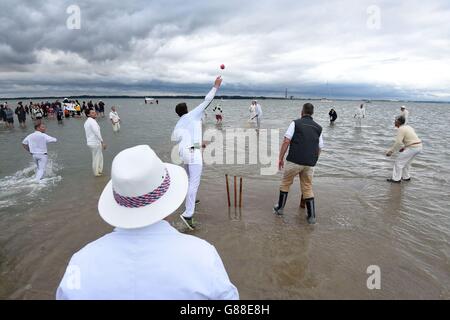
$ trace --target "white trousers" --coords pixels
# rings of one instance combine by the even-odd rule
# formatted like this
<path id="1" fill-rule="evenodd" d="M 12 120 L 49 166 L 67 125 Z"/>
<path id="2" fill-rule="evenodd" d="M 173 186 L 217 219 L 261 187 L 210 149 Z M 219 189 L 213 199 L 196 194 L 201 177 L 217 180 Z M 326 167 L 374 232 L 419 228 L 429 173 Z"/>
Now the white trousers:
<path id="1" fill-rule="evenodd" d="M 97 176 L 101 175 L 103 172 L 103 162 L 102 145 L 89 145 L 87 146 L 91 149 L 92 155 L 92 167 L 94 175 Z"/>
<path id="2" fill-rule="evenodd" d="M 261 124 L 261 120 L 259 116 L 257 116 L 256 119 L 257 124 L 257 128 L 259 129 Z"/>
<path id="3" fill-rule="evenodd" d="M 402 179 L 410 179 L 410 173 L 409 173 L 413 159 L 422 152 L 422 147 L 418 147 L 416 148 L 408 148 L 403 152 L 399 154 L 395 162 L 393 170 L 393 175 L 392 179 L 396 181 L 400 181 Z"/>
<path id="4" fill-rule="evenodd" d="M 33 158 L 37 166 L 35 179 L 37 180 L 35 181 L 40 181 L 43 177 L 45 174 L 45 172 L 47 164 L 48 156 L 43 154 L 33 154 Z"/>
<path id="5" fill-rule="evenodd" d="M 356 116 L 355 121 L 355 126 L 357 127 L 361 127 L 362 125 L 362 117 L 358 116 Z"/>
<path id="6" fill-rule="evenodd" d="M 113 132 L 117 132 L 120 131 L 120 122 L 115 122 L 117 123 L 112 124 L 113 130 Z"/>
<path id="7" fill-rule="evenodd" d="M 187 172 L 189 180 L 188 190 L 185 203 L 185 211 L 182 215 L 187 218 L 191 218 L 194 214 L 196 197 L 197 193 L 200 183 L 203 164 L 192 164 L 188 165 L 184 165 Z"/>

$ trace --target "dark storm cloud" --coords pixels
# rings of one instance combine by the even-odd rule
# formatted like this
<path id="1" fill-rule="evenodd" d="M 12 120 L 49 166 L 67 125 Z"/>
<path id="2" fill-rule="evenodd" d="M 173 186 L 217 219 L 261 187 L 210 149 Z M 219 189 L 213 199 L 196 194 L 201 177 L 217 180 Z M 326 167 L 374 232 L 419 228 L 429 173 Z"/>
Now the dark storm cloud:
<path id="1" fill-rule="evenodd" d="M 285 87 L 299 94 L 318 96 L 328 95 L 331 86 L 333 96 L 402 97 L 406 95 L 449 97 L 450 67 L 450 4 L 445 0 L 424 2 L 416 0 L 391 2 L 386 0 L 375 1 L 381 17 L 379 28 L 375 30 L 368 25 L 372 1 L 298 1 L 294 0 L 266 1 L 146 1 L 142 0 L 120 1 L 64 1 L 50 0 L 22 1 L 3 0 L 0 5 L 0 96 L 25 95 L 29 92 L 70 92 L 76 90 L 95 93 L 122 90 L 145 93 L 151 90 L 195 90 L 206 87 L 217 72 L 217 66 L 224 61 L 227 65 L 224 90 L 238 92 L 283 92 Z M 75 4 L 81 9 L 81 30 L 71 30 L 66 27 L 67 7 Z"/>

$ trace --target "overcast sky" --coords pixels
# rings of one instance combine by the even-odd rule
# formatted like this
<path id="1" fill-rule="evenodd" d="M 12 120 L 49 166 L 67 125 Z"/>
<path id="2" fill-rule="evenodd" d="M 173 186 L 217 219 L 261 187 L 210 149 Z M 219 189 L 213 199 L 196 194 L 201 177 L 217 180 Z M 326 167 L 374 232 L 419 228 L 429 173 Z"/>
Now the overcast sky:
<path id="1" fill-rule="evenodd" d="M 290 95 L 316 97 L 384 98 L 399 99 L 450 100 L 450 0 L 352 1 L 307 1 L 297 0 L 251 1 L 122 0 L 118 1 L 0 0 L 0 97 L 84 94 L 126 94 L 147 95 L 165 93 L 203 93 L 218 73 L 220 64 L 225 64 L 223 93 L 283 95 L 287 87 Z M 67 25 L 75 16 L 67 13 L 67 8 L 75 3 L 81 11 L 80 29 L 69 29 Z"/>

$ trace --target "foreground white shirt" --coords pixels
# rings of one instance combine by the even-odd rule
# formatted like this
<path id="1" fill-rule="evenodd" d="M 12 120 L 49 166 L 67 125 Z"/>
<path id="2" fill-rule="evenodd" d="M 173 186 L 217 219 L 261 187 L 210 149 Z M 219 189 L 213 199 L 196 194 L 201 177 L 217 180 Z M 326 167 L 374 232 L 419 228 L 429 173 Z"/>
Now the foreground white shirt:
<path id="1" fill-rule="evenodd" d="M 103 141 L 101 134 L 99 125 L 98 125 L 97 121 L 89 117 L 86 121 L 84 125 L 85 132 L 87 141 L 87 145 L 100 145 Z"/>
<path id="2" fill-rule="evenodd" d="M 73 256 L 57 291 L 56 299 L 97 300 L 101 299 L 140 300 L 185 300 L 222 299 L 226 300 L 239 299 L 237 289 L 230 281 L 220 258 L 214 247 L 205 241 L 198 238 L 180 233 L 164 220 L 145 228 L 132 230 L 116 229 L 111 233 L 89 244 Z"/>
<path id="3" fill-rule="evenodd" d="M 46 154 L 47 152 L 47 143 L 57 142 L 57 139 L 39 131 L 35 131 L 35 132 L 29 135 L 24 139 L 22 143 L 28 146 L 31 154 Z"/>
<path id="4" fill-rule="evenodd" d="M 176 125 L 172 135 L 172 141 L 177 142 L 179 150 L 179 155 L 184 164 L 202 164 L 202 156 L 201 147 L 203 142 L 202 133 L 202 117 L 206 108 L 210 105 L 217 91 L 217 90 L 214 86 L 205 98 L 204 102 L 188 113 L 182 116 Z M 195 145 L 197 147 L 192 151 L 190 148 Z"/>
<path id="5" fill-rule="evenodd" d="M 284 135 L 287 139 L 292 140 L 292 138 L 295 132 L 295 122 L 293 121 L 288 128 L 288 129 Z M 322 134 L 321 134 L 319 138 L 319 148 L 322 149 L 324 148 L 324 144 Z"/>

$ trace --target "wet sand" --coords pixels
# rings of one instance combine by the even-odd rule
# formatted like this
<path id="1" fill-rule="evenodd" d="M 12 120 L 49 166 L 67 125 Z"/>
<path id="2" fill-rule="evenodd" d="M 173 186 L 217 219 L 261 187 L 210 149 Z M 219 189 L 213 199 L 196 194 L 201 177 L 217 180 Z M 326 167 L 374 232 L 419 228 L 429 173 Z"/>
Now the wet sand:
<path id="1" fill-rule="evenodd" d="M 402 196 L 407 186 L 388 185 L 386 197 L 380 196 L 379 206 L 374 206 L 363 200 L 368 187 L 365 180 L 316 178 L 315 185 L 318 224 L 311 226 L 307 225 L 304 211 L 298 208 L 299 201 L 298 180 L 290 192 L 284 218 L 275 216 L 271 209 L 277 197 L 278 182 L 244 178 L 244 208 L 240 211 L 228 210 L 224 181 L 202 181 L 199 196 L 201 203 L 197 208 L 197 219 L 201 224 L 197 230 L 191 233 L 212 243 L 217 249 L 222 258 L 231 280 L 237 287 L 242 299 L 450 299 L 449 257 L 436 258 L 432 271 L 417 263 L 416 258 L 397 241 L 395 229 L 400 229 L 405 215 L 402 209 Z M 65 206 L 60 208 L 49 206 L 45 211 L 45 218 L 39 215 L 28 215 L 20 217 L 21 223 L 14 224 L 2 237 L 0 255 L 1 275 L 0 298 L 13 299 L 54 299 L 56 289 L 72 254 L 88 243 L 109 232 L 113 229 L 101 220 L 96 209 L 98 197 L 108 178 L 97 179 L 85 192 L 84 202 L 81 207 L 76 196 L 65 199 Z M 373 291 L 366 289 L 367 276 L 366 270 L 369 265 L 379 265 L 382 273 L 382 289 Z M 175 213 L 167 219 L 180 230 L 184 229 Z M 372 183 L 385 183 L 380 180 Z"/>

